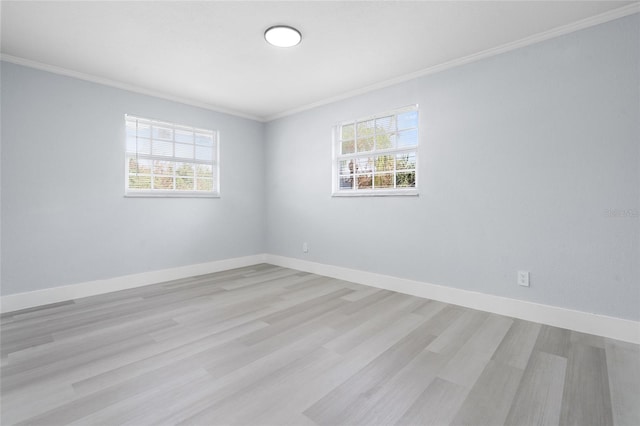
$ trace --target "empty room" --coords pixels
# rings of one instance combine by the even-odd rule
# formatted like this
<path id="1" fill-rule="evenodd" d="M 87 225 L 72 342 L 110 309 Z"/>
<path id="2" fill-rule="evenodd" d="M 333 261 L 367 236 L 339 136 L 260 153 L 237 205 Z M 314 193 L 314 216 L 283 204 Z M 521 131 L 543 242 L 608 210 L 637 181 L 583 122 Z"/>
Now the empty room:
<path id="1" fill-rule="evenodd" d="M 640 417 L 640 1 L 0 1 L 0 127 L 0 424 L 5 425 L 512 425 L 639 426 Z"/>

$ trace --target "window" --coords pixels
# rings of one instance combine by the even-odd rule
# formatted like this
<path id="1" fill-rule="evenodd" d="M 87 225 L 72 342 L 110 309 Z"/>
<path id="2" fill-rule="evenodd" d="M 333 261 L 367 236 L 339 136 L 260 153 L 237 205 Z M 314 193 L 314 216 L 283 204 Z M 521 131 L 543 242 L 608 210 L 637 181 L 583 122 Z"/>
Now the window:
<path id="1" fill-rule="evenodd" d="M 334 152 L 334 178 L 333 195 L 417 195 L 418 119 L 418 110 L 417 105 L 370 117 L 340 123 L 336 128 Z"/>
<path id="2" fill-rule="evenodd" d="M 201 129 L 126 115 L 126 196 L 203 196 L 214 197 L 219 195 L 219 140 L 217 131 Z"/>

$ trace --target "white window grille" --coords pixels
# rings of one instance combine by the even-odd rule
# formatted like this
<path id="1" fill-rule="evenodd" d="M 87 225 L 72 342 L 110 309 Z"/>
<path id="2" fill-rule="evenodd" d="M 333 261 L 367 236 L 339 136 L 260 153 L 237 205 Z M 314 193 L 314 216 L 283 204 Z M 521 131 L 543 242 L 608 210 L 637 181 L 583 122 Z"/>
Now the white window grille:
<path id="1" fill-rule="evenodd" d="M 369 117 L 339 123 L 336 127 L 333 150 L 334 154 L 333 195 L 343 196 L 354 195 L 418 195 L 417 167 L 418 159 L 418 106 L 412 106 Z"/>
<path id="2" fill-rule="evenodd" d="M 166 196 L 171 197 L 200 196 L 219 197 L 219 135 L 217 131 L 198 128 L 126 115 L 125 119 L 126 129 L 126 162 L 125 195 L 130 196 Z"/>

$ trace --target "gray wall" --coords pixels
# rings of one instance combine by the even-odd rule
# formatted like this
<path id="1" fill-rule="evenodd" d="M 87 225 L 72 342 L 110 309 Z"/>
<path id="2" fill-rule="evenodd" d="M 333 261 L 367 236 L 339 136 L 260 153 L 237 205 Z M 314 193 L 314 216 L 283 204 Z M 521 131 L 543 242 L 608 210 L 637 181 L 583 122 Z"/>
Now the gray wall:
<path id="1" fill-rule="evenodd" d="M 518 50 L 268 123 L 266 130 L 268 253 L 303 259 L 634 320 L 640 319 L 640 227 L 637 212 L 640 207 L 639 14 Z M 331 130 L 334 123 L 415 103 L 420 104 L 419 197 L 331 198 Z M 531 288 L 518 287 L 516 283 L 516 270 L 531 270 Z M 636 217 L 608 217 L 608 209 L 630 210 Z M 309 242 L 309 254 L 302 254 L 302 241 Z"/>
<path id="2" fill-rule="evenodd" d="M 1 74 L 2 144 L 2 295 L 10 294 L 69 284 L 264 252 L 263 178 L 263 124 L 244 119 L 2 62 Z M 220 130 L 221 140 L 221 199 L 170 198 L 124 198 L 124 117 L 125 113 Z"/>
<path id="3" fill-rule="evenodd" d="M 265 252 L 635 320 L 640 319 L 640 218 L 608 216 L 607 212 L 640 210 L 640 116 L 639 15 L 635 15 L 485 60 L 335 103 L 263 125 L 252 121 L 6 63 L 1 68 L 1 230 L 3 295 L 153 270 Z M 123 198 L 123 115 L 127 113 L 221 130 L 222 199 Z M 415 103 L 421 106 L 420 197 L 331 198 L 331 134 L 334 123 Z M 517 269 L 531 270 L 531 288 L 516 286 Z M 309 254 L 301 253 L 302 241 L 309 242 Z"/>

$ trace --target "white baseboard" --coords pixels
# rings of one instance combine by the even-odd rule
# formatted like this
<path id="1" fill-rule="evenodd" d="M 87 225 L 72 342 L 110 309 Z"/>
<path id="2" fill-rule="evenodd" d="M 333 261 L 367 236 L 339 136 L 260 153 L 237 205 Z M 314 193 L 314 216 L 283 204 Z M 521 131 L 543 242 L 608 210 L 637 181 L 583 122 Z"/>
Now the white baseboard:
<path id="1" fill-rule="evenodd" d="M 640 345 L 640 322 L 579 311 L 460 289 L 405 279 L 374 273 L 308 261 L 299 259 L 266 254 L 266 263 L 299 270 L 357 283 L 448 303 L 516 318 L 634 343 Z"/>
<path id="2" fill-rule="evenodd" d="M 269 254 L 259 254 L 250 256 L 222 260 L 81 283 L 4 296 L 0 297 L 0 311 L 4 313 L 59 302 L 200 275 L 264 263 L 290 268 L 375 287 L 521 319 L 625 341 L 640 344 L 640 322 L 633 321 L 520 300 L 416 281 L 380 274 Z"/>
<path id="3" fill-rule="evenodd" d="M 4 313 L 64 301 L 101 294 L 184 278 L 264 263 L 266 258 L 266 254 L 259 254 L 250 256 L 227 259 L 135 274 L 56 287 L 40 290 L 2 296 L 0 300 L 0 311 Z"/>

